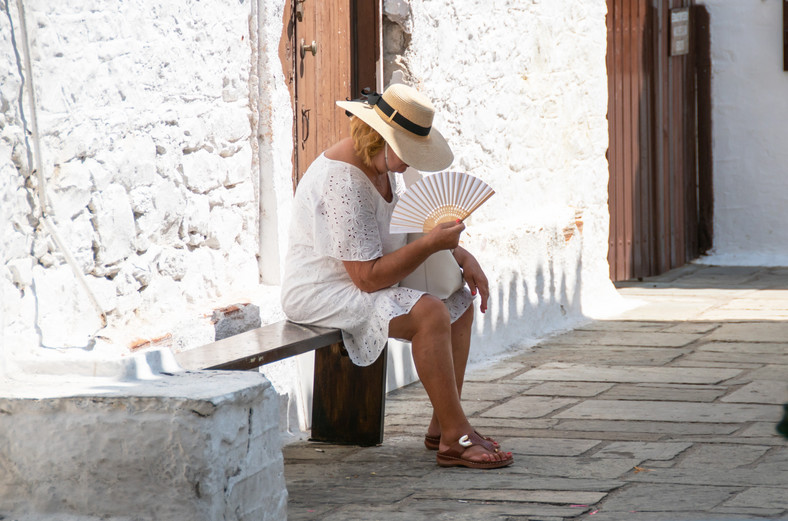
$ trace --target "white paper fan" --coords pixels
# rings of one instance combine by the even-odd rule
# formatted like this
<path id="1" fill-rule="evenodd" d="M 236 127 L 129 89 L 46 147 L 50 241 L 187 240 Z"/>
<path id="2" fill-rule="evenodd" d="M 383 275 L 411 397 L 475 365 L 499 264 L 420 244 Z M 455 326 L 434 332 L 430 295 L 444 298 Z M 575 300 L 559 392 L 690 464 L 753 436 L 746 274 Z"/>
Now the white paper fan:
<path id="1" fill-rule="evenodd" d="M 463 172 L 440 172 L 422 178 L 411 186 L 400 198 L 393 212 L 390 227 L 390 233 L 409 233 L 428 232 L 440 223 L 454 221 L 458 219 L 463 220 L 494 194 L 494 190 L 482 180 Z"/>

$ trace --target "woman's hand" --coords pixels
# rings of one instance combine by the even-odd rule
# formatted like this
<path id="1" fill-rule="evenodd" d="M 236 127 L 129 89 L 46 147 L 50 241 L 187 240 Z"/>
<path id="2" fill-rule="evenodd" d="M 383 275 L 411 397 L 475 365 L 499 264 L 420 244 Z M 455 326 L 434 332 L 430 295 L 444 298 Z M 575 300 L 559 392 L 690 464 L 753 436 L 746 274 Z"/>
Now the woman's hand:
<path id="1" fill-rule="evenodd" d="M 457 248 L 454 252 L 455 258 L 462 268 L 463 272 L 463 276 L 471 291 L 472 295 L 476 295 L 478 291 L 481 298 L 480 309 L 482 313 L 486 313 L 489 294 L 489 289 L 488 280 L 480 265 L 473 255 L 462 248 Z"/>
<path id="2" fill-rule="evenodd" d="M 460 234 L 465 229 L 465 225 L 461 222 L 442 223 L 419 239 L 379 258 L 366 261 L 343 261 L 344 266 L 354 284 L 363 291 L 372 292 L 389 287 L 400 281 L 420 265 L 432 254 L 440 250 L 451 250 L 458 246 Z"/>
<path id="3" fill-rule="evenodd" d="M 461 233 L 465 228 L 465 224 L 460 221 L 453 221 L 439 224 L 429 232 L 426 236 L 436 251 L 449 249 L 450 251 L 458 247 Z"/>

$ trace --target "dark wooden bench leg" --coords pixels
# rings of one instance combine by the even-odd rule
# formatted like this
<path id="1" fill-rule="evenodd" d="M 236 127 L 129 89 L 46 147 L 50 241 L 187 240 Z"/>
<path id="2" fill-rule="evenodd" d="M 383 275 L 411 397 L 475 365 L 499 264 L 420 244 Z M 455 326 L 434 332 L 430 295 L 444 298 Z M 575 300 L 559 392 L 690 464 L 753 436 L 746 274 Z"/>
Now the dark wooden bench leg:
<path id="1" fill-rule="evenodd" d="M 311 440 L 365 446 L 377 445 L 383 442 L 383 433 L 385 400 L 387 347 L 373 365 L 365 367 L 355 366 L 342 348 L 342 344 L 338 343 L 315 351 L 315 362 Z"/>

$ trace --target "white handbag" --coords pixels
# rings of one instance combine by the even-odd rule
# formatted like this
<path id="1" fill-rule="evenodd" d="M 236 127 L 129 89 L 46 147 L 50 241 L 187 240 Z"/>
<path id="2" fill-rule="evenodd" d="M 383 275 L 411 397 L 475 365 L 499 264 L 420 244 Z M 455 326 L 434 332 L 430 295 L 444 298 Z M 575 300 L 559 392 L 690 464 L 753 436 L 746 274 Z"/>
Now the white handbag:
<path id="1" fill-rule="evenodd" d="M 440 250 L 432 255 L 409 275 L 400 282 L 400 286 L 423 291 L 441 299 L 445 299 L 464 286 L 461 268 L 449 250 Z M 408 243 L 412 242 L 423 236 L 423 233 L 410 233 L 408 237 Z"/>

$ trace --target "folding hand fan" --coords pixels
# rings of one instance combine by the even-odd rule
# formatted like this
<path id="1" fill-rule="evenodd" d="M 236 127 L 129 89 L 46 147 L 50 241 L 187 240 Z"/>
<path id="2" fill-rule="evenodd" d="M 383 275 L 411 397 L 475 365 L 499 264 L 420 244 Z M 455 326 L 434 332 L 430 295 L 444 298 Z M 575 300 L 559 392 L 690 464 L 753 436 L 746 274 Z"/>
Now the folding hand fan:
<path id="1" fill-rule="evenodd" d="M 440 172 L 423 178 L 411 186 L 400 198 L 393 212 L 390 227 L 390 233 L 413 233 L 428 232 L 440 223 L 454 221 L 458 219 L 463 220 L 494 194 L 494 190 L 482 180 L 463 172 Z"/>

